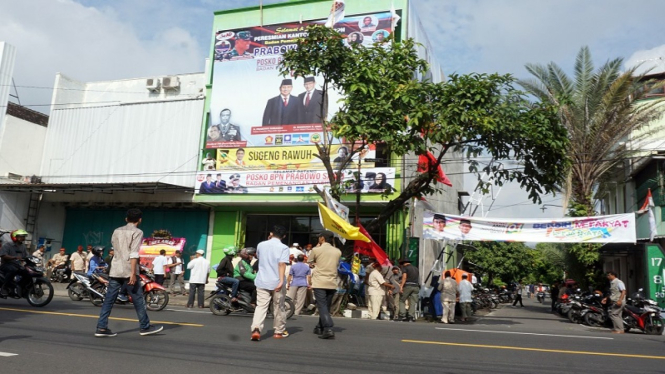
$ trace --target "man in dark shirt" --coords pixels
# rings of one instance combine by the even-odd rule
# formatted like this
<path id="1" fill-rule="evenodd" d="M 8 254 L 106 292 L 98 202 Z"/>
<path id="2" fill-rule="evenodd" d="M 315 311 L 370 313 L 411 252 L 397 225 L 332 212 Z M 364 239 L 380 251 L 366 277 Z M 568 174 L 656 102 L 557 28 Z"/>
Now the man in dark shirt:
<path id="1" fill-rule="evenodd" d="M 4 244 L 0 249 L 0 258 L 2 261 L 2 265 L 0 265 L 0 270 L 5 276 L 5 283 L 0 291 L 5 295 L 10 295 L 14 284 L 13 280 L 16 275 L 20 275 L 21 279 L 19 284 L 18 291 L 20 293 L 22 288 L 30 281 L 30 273 L 22 266 L 20 261 L 28 257 L 29 255 L 24 243 L 28 233 L 24 230 L 15 230 L 10 236 L 12 241 Z"/>
<path id="2" fill-rule="evenodd" d="M 415 313 L 417 304 L 419 300 L 419 269 L 411 265 L 410 260 L 405 258 L 399 261 L 402 272 L 402 279 L 400 283 L 400 294 L 399 307 L 400 305 L 399 320 L 406 322 L 415 322 Z M 409 302 L 409 309 L 407 315 L 405 302 L 408 298 Z"/>

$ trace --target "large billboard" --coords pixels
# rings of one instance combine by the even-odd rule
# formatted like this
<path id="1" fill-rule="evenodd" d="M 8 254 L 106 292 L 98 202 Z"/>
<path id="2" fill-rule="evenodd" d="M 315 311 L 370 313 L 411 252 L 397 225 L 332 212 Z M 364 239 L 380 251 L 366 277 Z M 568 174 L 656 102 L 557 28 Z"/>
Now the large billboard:
<path id="1" fill-rule="evenodd" d="M 263 171 L 217 171 L 213 172 L 205 171 L 197 173 L 197 178 L 195 187 L 198 194 L 250 194 L 281 193 L 285 194 L 296 193 L 315 193 L 314 185 L 321 187 L 329 185 L 328 174 L 323 170 L 267 170 Z M 344 185 L 347 192 L 375 193 L 392 192 L 395 188 L 395 168 L 363 168 L 359 179 L 357 171 L 349 169 L 344 171 L 342 176 Z"/>
<path id="2" fill-rule="evenodd" d="M 297 39 L 305 36 L 307 27 L 314 24 L 324 24 L 326 20 L 318 20 L 224 30 L 215 33 L 214 57 L 209 121 L 206 125 L 206 137 L 204 155 L 201 161 L 203 172 L 197 174 L 197 193 L 313 193 L 313 185 L 327 185 L 327 175 L 320 160 L 316 156 L 316 145 L 323 141 L 322 123 L 338 110 L 341 93 L 331 88 L 324 98 L 321 89 L 322 77 L 281 76 L 278 72 L 278 65 L 285 51 L 296 48 Z M 335 25 L 337 30 L 345 36 L 347 45 L 357 44 L 370 45 L 384 40 L 390 34 L 391 14 L 387 11 L 346 17 Z M 394 185 L 395 169 L 374 170 L 374 163 L 362 162 L 362 178 L 350 178 L 364 185 L 365 174 L 372 176 L 382 175 L 386 184 Z M 333 138 L 332 152 L 333 166 L 349 153 L 351 145 Z M 358 158 L 376 158 L 375 146 L 370 145 L 352 160 L 348 167 L 356 168 Z M 213 182 L 220 186 L 232 183 L 232 178 L 248 188 L 212 188 Z M 297 179 L 285 183 L 280 177 Z M 354 172 L 344 171 L 351 177 Z M 377 192 L 360 188 L 364 192 Z M 289 171 L 285 175 L 278 171 Z M 358 186 L 348 188 L 358 190 Z"/>
<path id="3" fill-rule="evenodd" d="M 289 145 L 311 145 L 322 141 L 321 123 L 337 111 L 340 93 L 333 89 L 328 90 L 328 97 L 324 98 L 320 89 L 322 77 L 310 77 L 280 76 L 277 69 L 285 51 L 296 47 L 297 39 L 305 36 L 307 27 L 314 24 L 324 24 L 325 20 L 298 22 L 217 31 L 215 35 L 213 85 L 210 103 L 210 118 L 206 133 L 206 148 L 227 148 Z M 336 24 L 336 30 L 345 35 L 348 44 L 370 44 L 383 40 L 390 34 L 391 20 L 390 12 L 348 16 Z M 326 105 L 327 109 L 322 118 L 320 109 Z"/>

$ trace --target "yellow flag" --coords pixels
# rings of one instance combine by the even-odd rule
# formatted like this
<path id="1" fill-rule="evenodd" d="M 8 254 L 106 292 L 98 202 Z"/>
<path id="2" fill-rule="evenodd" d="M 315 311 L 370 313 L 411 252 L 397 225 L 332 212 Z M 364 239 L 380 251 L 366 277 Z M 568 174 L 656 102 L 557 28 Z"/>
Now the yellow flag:
<path id="1" fill-rule="evenodd" d="M 359 228 L 352 225 L 321 203 L 319 203 L 319 214 L 321 222 L 324 228 L 333 232 L 348 240 L 359 240 L 370 243 L 370 240 L 366 236 L 359 232 Z"/>

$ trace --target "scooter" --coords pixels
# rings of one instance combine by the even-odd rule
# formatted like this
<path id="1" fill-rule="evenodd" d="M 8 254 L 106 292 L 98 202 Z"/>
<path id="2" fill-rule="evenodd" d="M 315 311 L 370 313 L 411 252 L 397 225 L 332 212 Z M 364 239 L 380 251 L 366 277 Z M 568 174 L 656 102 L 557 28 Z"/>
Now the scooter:
<path id="1" fill-rule="evenodd" d="M 624 331 L 627 332 L 632 329 L 638 329 L 649 335 L 662 335 L 665 326 L 663 319 L 660 317 L 661 309 L 654 300 L 643 298 L 642 292 L 641 288 L 638 293 L 631 299 L 629 298 L 623 310 L 623 315 Z"/>
<path id="2" fill-rule="evenodd" d="M 167 290 L 161 285 L 155 282 L 154 277 L 145 266 L 140 266 L 140 272 L 139 277 L 142 285 L 143 295 L 145 299 L 146 309 L 153 311 L 161 311 L 168 305 L 169 297 Z M 93 274 L 87 281 L 89 285 L 90 299 L 91 303 L 96 306 L 101 306 L 105 298 L 109 282 L 107 274 L 100 272 Z M 132 297 L 119 294 L 115 301 L 117 304 L 128 304 L 132 303 Z M 79 273 L 74 276 L 80 277 Z"/>
<path id="3" fill-rule="evenodd" d="M 70 282 L 66 288 L 69 296 L 71 300 L 76 301 L 80 301 L 85 298 L 89 298 L 90 294 L 91 286 L 90 281 L 86 274 L 81 272 L 74 272 L 71 278 Z"/>
<path id="4" fill-rule="evenodd" d="M 50 278 L 51 282 L 56 282 L 58 283 L 67 281 L 67 279 L 69 279 L 71 275 L 71 270 L 69 265 L 62 264 L 53 268 L 52 273 Z"/>
<path id="5" fill-rule="evenodd" d="M 26 298 L 29 304 L 36 307 L 42 307 L 47 305 L 53 299 L 54 291 L 52 284 L 44 275 L 44 269 L 41 260 L 33 255 L 24 259 L 24 267 L 30 275 L 29 280 L 21 287 L 19 286 L 21 279 L 21 275 L 16 275 L 13 280 L 13 286 L 8 294 L 0 293 L 0 298 L 6 299 L 11 298 L 17 299 Z M 8 281 L 5 274 L 0 272 L 0 287 Z"/>
<path id="6" fill-rule="evenodd" d="M 210 299 L 209 308 L 214 315 L 223 316 L 233 313 L 244 313 L 249 314 L 254 313 L 255 308 L 251 303 L 251 296 L 247 291 L 241 290 L 238 291 L 237 302 L 231 302 L 231 288 L 228 286 L 218 281 L 216 284 L 216 289 L 212 291 L 206 299 L 206 300 Z M 286 318 L 289 319 L 294 315 L 295 310 L 295 306 L 291 298 L 285 295 L 285 302 Z M 272 315 L 272 304 L 271 302 L 269 311 Z"/>

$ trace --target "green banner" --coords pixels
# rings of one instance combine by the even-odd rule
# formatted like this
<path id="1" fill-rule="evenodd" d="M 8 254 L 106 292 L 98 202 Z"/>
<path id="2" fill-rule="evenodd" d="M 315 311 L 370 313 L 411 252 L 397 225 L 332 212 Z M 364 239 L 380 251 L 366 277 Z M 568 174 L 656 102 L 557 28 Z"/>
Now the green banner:
<path id="1" fill-rule="evenodd" d="M 646 291 L 648 292 L 647 296 L 652 299 L 658 302 L 660 308 L 665 307 L 665 291 L 664 287 L 665 269 L 665 254 L 659 245 L 650 244 L 646 246 L 646 256 L 645 256 L 647 272 L 647 276 L 646 283 L 648 286 Z"/>
<path id="2" fill-rule="evenodd" d="M 417 266 L 419 259 L 419 238 L 409 238 L 408 246 L 406 256 L 411 262 L 411 263 L 416 265 Z"/>

